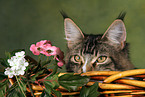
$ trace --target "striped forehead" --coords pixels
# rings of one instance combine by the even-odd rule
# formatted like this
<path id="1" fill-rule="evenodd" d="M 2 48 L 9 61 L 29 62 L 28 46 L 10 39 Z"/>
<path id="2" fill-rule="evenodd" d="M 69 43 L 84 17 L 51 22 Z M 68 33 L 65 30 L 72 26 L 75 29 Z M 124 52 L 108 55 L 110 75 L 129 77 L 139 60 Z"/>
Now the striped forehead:
<path id="1" fill-rule="evenodd" d="M 99 44 L 102 42 L 100 42 L 102 35 L 89 35 L 85 37 L 83 44 L 82 53 L 85 54 L 95 54 L 93 53 L 97 54 L 99 48 Z"/>

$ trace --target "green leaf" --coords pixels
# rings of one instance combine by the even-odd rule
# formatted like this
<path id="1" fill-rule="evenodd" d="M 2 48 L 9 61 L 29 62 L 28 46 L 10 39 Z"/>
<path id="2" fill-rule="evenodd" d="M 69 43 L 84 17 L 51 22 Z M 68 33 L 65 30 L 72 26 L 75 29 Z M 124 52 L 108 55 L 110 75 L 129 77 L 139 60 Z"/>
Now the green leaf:
<path id="1" fill-rule="evenodd" d="M 9 81 L 7 80 L 9 79 L 5 80 L 2 84 L 0 81 L 0 88 L 7 84 L 8 84 Z"/>
<path id="2" fill-rule="evenodd" d="M 38 64 L 34 65 L 33 69 L 33 73 L 35 73 L 39 71 L 40 70 L 42 69 L 40 69 L 41 67 L 40 61 Z"/>
<path id="3" fill-rule="evenodd" d="M 49 64 L 51 61 L 52 60 L 50 60 L 42 62 L 42 67 Z"/>
<path id="4" fill-rule="evenodd" d="M 58 65 L 56 64 L 54 64 L 54 66 L 53 71 L 51 75 L 55 75 L 56 74 L 58 69 Z"/>
<path id="5" fill-rule="evenodd" d="M 42 97 L 49 97 L 51 96 L 44 91 L 46 90 L 43 90 L 41 95 L 39 96 Z"/>
<path id="6" fill-rule="evenodd" d="M 5 52 L 6 59 L 10 59 L 12 55 L 11 54 L 10 52 Z"/>
<path id="7" fill-rule="evenodd" d="M 4 91 L 8 88 L 4 87 L 2 87 L 0 91 L 0 97 L 5 97 L 6 92 Z"/>
<path id="8" fill-rule="evenodd" d="M 89 77 L 85 76 L 70 74 L 66 74 L 59 77 L 59 83 L 61 86 L 65 88 L 69 91 L 74 90 L 72 91 L 76 91 L 78 87 L 80 87 L 84 85 L 88 82 L 89 82 Z"/>
<path id="9" fill-rule="evenodd" d="M 55 96 L 56 97 L 62 97 L 61 93 L 59 92 L 61 91 L 56 91 L 54 88 L 52 91 Z"/>
<path id="10" fill-rule="evenodd" d="M 51 87 L 51 86 L 45 83 L 45 89 L 44 89 L 46 93 L 47 97 L 49 95 L 51 95 L 52 88 Z"/>
<path id="11" fill-rule="evenodd" d="M 56 91 L 55 88 L 56 90 L 59 86 L 58 79 L 58 74 L 54 74 L 56 75 L 51 75 L 44 79 L 45 91 L 47 95 L 47 96 L 52 94 L 53 93 L 55 95 L 61 95 L 60 92 Z M 62 96 L 58 96 L 56 97 L 60 97 Z M 50 95 L 50 97 L 51 97 L 51 96 Z M 53 96 L 52 95 L 52 97 L 53 97 Z"/>
<path id="12" fill-rule="evenodd" d="M 54 88 L 52 91 L 52 94 L 48 94 L 46 91 L 48 90 L 43 90 L 41 95 L 39 96 L 41 97 L 62 97 L 61 93 L 60 92 L 55 90 Z M 54 96 L 54 95 L 55 95 L 56 96 Z"/>
<path id="13" fill-rule="evenodd" d="M 31 80 L 34 81 L 36 80 L 36 76 L 37 77 L 45 71 L 43 70 L 40 71 L 35 74 L 36 75 L 31 76 Z"/>
<path id="14" fill-rule="evenodd" d="M 6 78 L 7 78 L 9 77 L 2 72 L 0 72 L 0 81 Z"/>
<path id="15" fill-rule="evenodd" d="M 0 83 L 0 97 L 5 97 L 6 91 L 7 90 L 9 86 L 8 81 L 9 83 L 8 79 L 6 80 L 2 83 Z"/>
<path id="16" fill-rule="evenodd" d="M 45 86 L 48 85 L 52 88 L 55 89 L 57 89 L 59 87 L 58 78 L 58 74 L 54 74 L 56 75 L 51 75 L 44 79 L 46 80 L 44 82 Z"/>
<path id="17" fill-rule="evenodd" d="M 96 97 L 100 95 L 100 93 L 98 91 L 98 82 L 95 82 L 92 86 L 87 88 L 84 86 L 83 87 L 80 92 L 80 96 L 78 97 Z"/>
<path id="18" fill-rule="evenodd" d="M 50 90 L 45 90 L 47 89 L 44 90 L 45 92 L 41 94 L 41 97 L 63 97 L 62 96 L 61 94 L 60 91 L 56 91 L 55 89 L 51 89 L 51 93 Z M 54 95 L 55 95 L 56 96 L 54 96 Z"/>
<path id="19" fill-rule="evenodd" d="M 17 82 L 16 82 L 8 89 L 7 93 L 8 91 L 7 97 L 24 97 L 24 95 L 21 90 Z M 21 82 L 20 81 L 21 88 L 22 86 L 23 91 L 26 91 L 26 84 Z"/>
<path id="20" fill-rule="evenodd" d="M 3 67 L 8 67 L 9 66 L 7 61 L 8 60 L 4 58 L 0 58 L 0 61 L 1 65 L 5 66 Z"/>
<path id="21" fill-rule="evenodd" d="M 12 86 L 8 92 L 7 97 L 24 97 L 23 92 L 22 94 L 21 90 L 19 86 L 15 84 L 15 85 Z"/>

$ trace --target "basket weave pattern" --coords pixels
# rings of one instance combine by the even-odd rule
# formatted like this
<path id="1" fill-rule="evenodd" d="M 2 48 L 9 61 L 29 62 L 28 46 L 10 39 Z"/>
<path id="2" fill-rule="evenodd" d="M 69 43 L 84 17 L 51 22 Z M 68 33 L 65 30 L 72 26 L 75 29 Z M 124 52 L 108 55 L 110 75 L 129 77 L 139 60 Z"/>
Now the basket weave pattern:
<path id="1" fill-rule="evenodd" d="M 145 69 L 133 69 L 135 70 L 121 71 L 92 71 L 80 74 L 83 76 L 86 75 L 86 76 L 90 76 L 90 80 L 87 84 L 86 86 L 90 86 L 94 84 L 97 80 L 99 84 L 99 91 L 101 95 L 99 96 L 102 97 L 145 97 Z M 79 87 L 77 91 L 68 92 L 66 89 L 60 86 L 57 90 L 61 92 L 63 96 L 73 95 L 74 96 L 79 95 L 80 91 L 82 87 Z M 32 88 L 35 92 L 34 91 L 34 95 L 36 95 L 36 97 L 40 97 L 38 96 L 41 95 L 43 88 L 37 85 L 34 85 L 33 83 Z M 60 73 L 59 77 L 60 76 L 67 73 Z M 28 88 L 27 90 L 29 92 L 30 92 Z"/>

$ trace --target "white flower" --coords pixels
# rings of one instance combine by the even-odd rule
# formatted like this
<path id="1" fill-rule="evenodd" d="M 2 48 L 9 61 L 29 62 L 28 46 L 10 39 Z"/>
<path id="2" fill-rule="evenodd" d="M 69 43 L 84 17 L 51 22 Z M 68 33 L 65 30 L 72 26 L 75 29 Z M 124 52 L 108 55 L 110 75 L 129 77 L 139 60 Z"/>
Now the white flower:
<path id="1" fill-rule="evenodd" d="M 24 75 L 25 71 L 20 69 L 16 70 L 14 72 L 15 77 L 17 75 Z"/>
<path id="2" fill-rule="evenodd" d="M 24 73 L 24 70 L 19 70 L 17 71 L 18 75 L 24 75 L 25 71 Z"/>
<path id="3" fill-rule="evenodd" d="M 15 53 L 16 56 L 19 57 L 25 57 L 25 53 L 26 52 L 23 51 Z"/>
<path id="4" fill-rule="evenodd" d="M 15 53 L 15 56 L 12 56 L 11 59 L 9 59 L 7 60 L 10 66 L 11 66 L 9 69 L 9 67 L 5 69 L 5 75 L 8 75 L 11 79 L 13 76 L 14 75 L 24 75 L 26 67 L 30 64 L 25 60 L 24 56 L 25 58 L 25 53 L 26 52 L 22 51 L 20 52 Z"/>
<path id="5" fill-rule="evenodd" d="M 7 70 L 4 72 L 4 74 L 9 76 L 9 78 L 12 78 L 14 74 L 14 71 L 10 68 L 9 67 L 5 69 Z"/>
<path id="6" fill-rule="evenodd" d="M 27 68 L 25 66 L 21 66 L 19 70 L 23 70 L 23 71 Z"/>

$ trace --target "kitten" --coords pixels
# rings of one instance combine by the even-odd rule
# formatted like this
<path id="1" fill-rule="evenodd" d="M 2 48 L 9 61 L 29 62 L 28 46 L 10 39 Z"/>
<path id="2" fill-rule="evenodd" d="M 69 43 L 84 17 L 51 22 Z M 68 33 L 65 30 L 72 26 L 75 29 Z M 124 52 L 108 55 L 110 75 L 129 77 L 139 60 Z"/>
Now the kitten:
<path id="1" fill-rule="evenodd" d="M 119 71 L 133 69 L 135 68 L 129 59 L 128 50 L 128 45 L 126 42 L 126 29 L 123 21 L 125 14 L 126 13 L 120 13 L 120 14 L 116 20 L 111 24 L 107 30 L 103 35 L 99 34 L 95 35 L 91 34 L 90 35 L 86 34 L 83 33 L 80 29 L 66 14 L 62 13 L 64 17 L 64 21 L 65 33 L 67 42 L 68 50 L 66 56 L 66 61 L 65 59 L 66 65 L 66 69 L 68 72 L 72 72 L 79 73 L 90 71 Z"/>

